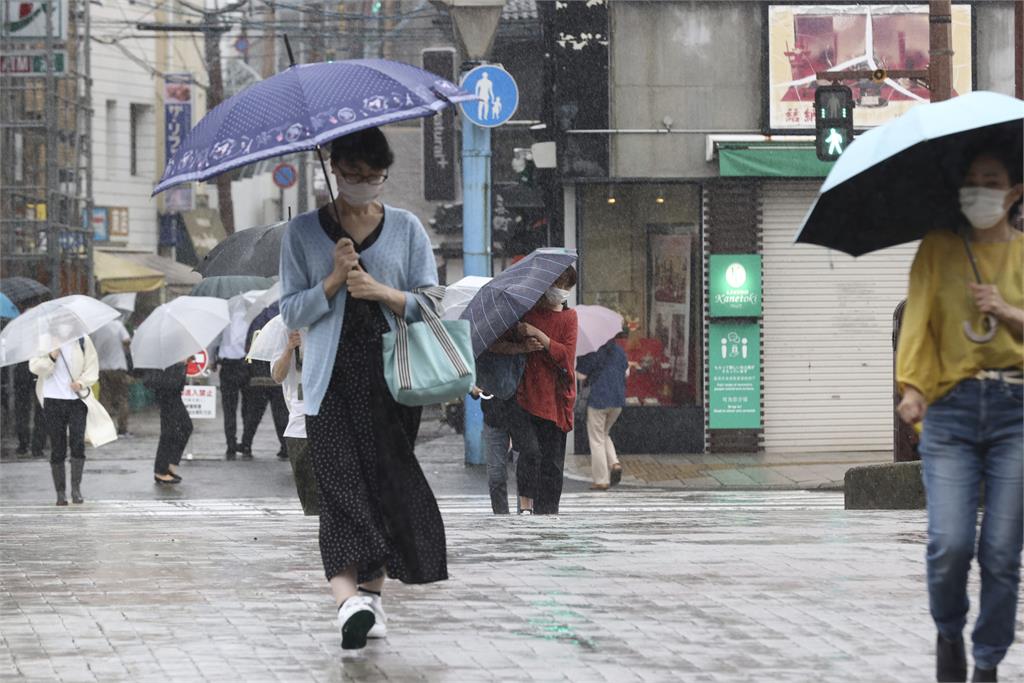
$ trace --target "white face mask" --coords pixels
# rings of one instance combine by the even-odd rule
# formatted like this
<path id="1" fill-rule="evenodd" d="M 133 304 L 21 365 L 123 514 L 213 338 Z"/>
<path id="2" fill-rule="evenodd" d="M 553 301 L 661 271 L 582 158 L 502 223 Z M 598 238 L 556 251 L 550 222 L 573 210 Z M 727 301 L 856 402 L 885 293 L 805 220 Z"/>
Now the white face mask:
<path id="1" fill-rule="evenodd" d="M 959 192 L 959 199 L 961 211 L 975 229 L 986 230 L 995 227 L 1002 219 L 1006 212 L 1003 204 L 1009 190 L 975 187 L 962 187 Z"/>
<path id="2" fill-rule="evenodd" d="M 552 286 L 545 293 L 544 298 L 552 305 L 558 305 L 564 303 L 568 298 L 570 294 L 570 290 L 563 289 Z"/>
<path id="3" fill-rule="evenodd" d="M 353 206 L 363 206 L 371 203 L 378 199 L 382 193 L 383 189 L 383 185 L 373 185 L 366 183 L 348 183 L 342 178 L 338 178 L 338 193 L 347 203 Z"/>

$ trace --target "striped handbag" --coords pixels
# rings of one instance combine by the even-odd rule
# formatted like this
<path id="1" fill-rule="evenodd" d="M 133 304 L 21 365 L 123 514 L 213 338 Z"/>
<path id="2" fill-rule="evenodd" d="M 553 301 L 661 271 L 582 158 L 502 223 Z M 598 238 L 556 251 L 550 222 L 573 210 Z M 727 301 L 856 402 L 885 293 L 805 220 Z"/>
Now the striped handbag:
<path id="1" fill-rule="evenodd" d="M 386 381 L 393 397 L 400 405 L 421 406 L 440 403 L 467 395 L 475 383 L 475 364 L 472 348 L 469 322 L 464 320 L 442 321 L 436 312 L 444 292 L 444 287 L 432 287 L 412 292 L 422 312 L 423 321 L 409 324 L 400 316 L 396 316 L 396 329 L 383 335 L 383 359 Z"/>

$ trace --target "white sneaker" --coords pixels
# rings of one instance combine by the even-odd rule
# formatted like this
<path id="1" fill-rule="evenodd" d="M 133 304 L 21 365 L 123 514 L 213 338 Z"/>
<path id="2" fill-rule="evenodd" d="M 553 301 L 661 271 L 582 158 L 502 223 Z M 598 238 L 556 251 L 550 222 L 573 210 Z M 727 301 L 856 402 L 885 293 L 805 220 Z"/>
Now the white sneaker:
<path id="1" fill-rule="evenodd" d="M 371 601 L 371 606 L 375 616 L 375 621 L 373 626 L 367 634 L 367 638 L 372 639 L 381 639 L 387 637 L 387 633 L 386 616 L 382 604 L 382 596 L 368 595 Z"/>
<path id="2" fill-rule="evenodd" d="M 370 597 L 362 595 L 356 595 L 347 599 L 338 610 L 337 620 L 342 639 L 342 648 L 348 650 L 365 648 L 368 633 L 375 624 L 375 614 Z"/>

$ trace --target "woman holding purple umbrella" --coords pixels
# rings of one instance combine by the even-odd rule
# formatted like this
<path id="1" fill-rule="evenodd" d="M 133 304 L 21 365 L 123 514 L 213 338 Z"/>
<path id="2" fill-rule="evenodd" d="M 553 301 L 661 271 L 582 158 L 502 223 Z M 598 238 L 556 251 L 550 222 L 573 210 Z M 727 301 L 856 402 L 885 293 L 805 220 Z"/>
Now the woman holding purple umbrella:
<path id="1" fill-rule="evenodd" d="M 447 579 L 445 530 L 437 504 L 413 452 L 422 410 L 397 404 L 385 385 L 381 336 L 394 328 L 397 315 L 412 323 L 421 319 L 413 290 L 437 285 L 437 271 L 428 235 L 415 215 L 379 201 L 394 155 L 382 131 L 373 127 L 332 141 L 330 160 L 339 195 L 334 203 L 292 219 L 283 238 L 280 269 L 282 286 L 281 315 L 289 329 L 309 328 L 304 345 L 302 377 L 308 444 L 316 477 L 320 509 L 319 543 L 325 574 L 336 602 L 343 649 L 360 649 L 369 638 L 386 636 L 381 597 L 385 574 L 406 583 L 428 583 Z"/>

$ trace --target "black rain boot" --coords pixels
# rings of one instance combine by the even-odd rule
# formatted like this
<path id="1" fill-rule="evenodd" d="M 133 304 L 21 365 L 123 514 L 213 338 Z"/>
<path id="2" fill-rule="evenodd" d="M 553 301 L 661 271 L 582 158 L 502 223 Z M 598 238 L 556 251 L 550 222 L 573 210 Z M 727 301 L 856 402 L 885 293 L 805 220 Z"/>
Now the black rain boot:
<path id="1" fill-rule="evenodd" d="M 66 498 L 66 473 L 64 460 L 58 463 L 51 463 L 51 472 L 53 481 L 57 495 L 56 505 L 61 506 L 69 505 Z"/>
<path id="2" fill-rule="evenodd" d="M 954 641 L 947 640 L 939 633 L 936 640 L 936 680 L 941 683 L 958 683 L 966 681 L 967 675 L 967 665 L 964 641 L 962 637 Z"/>
<path id="3" fill-rule="evenodd" d="M 84 502 L 80 488 L 85 462 L 84 458 L 71 458 L 71 490 L 72 502 L 76 504 L 80 504 Z"/>
<path id="4" fill-rule="evenodd" d="M 998 681 L 997 668 L 989 669 L 981 669 L 976 666 L 973 673 L 972 682 L 980 682 L 985 683 Z"/>

